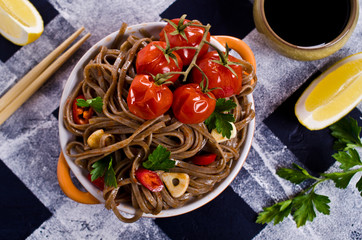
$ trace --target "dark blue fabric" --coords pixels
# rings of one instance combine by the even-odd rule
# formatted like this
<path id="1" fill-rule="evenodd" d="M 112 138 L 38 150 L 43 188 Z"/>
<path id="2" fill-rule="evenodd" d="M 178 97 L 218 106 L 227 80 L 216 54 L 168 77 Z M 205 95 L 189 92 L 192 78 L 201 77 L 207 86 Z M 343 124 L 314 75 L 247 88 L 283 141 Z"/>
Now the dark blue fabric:
<path id="1" fill-rule="evenodd" d="M 0 203 L 0 211 L 1 215 L 0 220 L 0 239 L 24 239 L 40 226 L 45 220 L 49 219 L 52 215 L 51 213 L 36 197 L 6 165 L 0 160 L 0 192 L 2 195 Z"/>
<path id="2" fill-rule="evenodd" d="M 247 0 L 241 0 L 237 1 L 233 0 L 211 0 L 207 1 L 203 0 L 179 0 L 174 2 L 171 6 L 162 13 L 161 17 L 169 19 L 181 17 L 183 14 L 187 14 L 187 19 L 197 19 L 204 24 L 210 23 L 211 27 L 210 31 L 212 35 L 228 35 L 242 39 L 255 27 L 252 14 L 252 4 Z"/>
<path id="3" fill-rule="evenodd" d="M 189 213 L 170 218 L 159 218 L 155 220 L 156 224 L 173 240 L 200 239 L 206 239 L 210 240 L 215 239 L 237 239 L 241 240 L 246 239 L 251 239 L 261 231 L 266 225 L 256 224 L 255 222 L 257 215 L 242 198 L 241 198 L 233 191 L 231 187 L 227 187 L 217 198 L 200 208 Z"/>
<path id="4" fill-rule="evenodd" d="M 30 0 L 34 6 L 35 6 L 42 17 L 44 22 L 44 26 L 51 21 L 54 17 L 58 15 L 58 11 L 46 0 Z M 0 59 L 2 62 L 6 62 L 13 54 L 21 48 L 21 46 L 16 45 L 12 43 L 6 39 L 1 35 L 0 36 Z"/>
<path id="5" fill-rule="evenodd" d="M 331 155 L 335 152 L 332 147 L 335 139 L 330 135 L 330 128 L 314 131 L 310 131 L 299 123 L 294 112 L 294 107 L 298 99 L 309 84 L 322 73 L 318 71 L 313 75 L 296 91 L 267 118 L 263 121 L 273 132 L 293 153 L 305 166 L 316 174 L 324 172 L 332 165 L 335 163 L 335 159 Z M 349 115 L 359 121 L 359 125 L 362 125 L 362 121 L 359 116 L 361 116 L 361 112 L 356 107 Z"/>
<path id="6" fill-rule="evenodd" d="M 59 119 L 59 107 L 53 111 L 52 114 L 56 119 Z"/>

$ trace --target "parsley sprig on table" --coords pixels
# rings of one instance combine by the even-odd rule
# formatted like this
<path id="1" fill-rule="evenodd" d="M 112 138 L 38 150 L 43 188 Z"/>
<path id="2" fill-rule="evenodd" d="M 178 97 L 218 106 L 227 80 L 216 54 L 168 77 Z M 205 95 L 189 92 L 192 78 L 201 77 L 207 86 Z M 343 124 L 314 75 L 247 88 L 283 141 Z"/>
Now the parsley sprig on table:
<path id="1" fill-rule="evenodd" d="M 350 181 L 355 174 L 362 171 L 362 167 L 356 168 L 358 166 L 362 166 L 362 163 L 358 152 L 353 148 L 362 146 L 360 137 L 361 127 L 359 127 L 356 120 L 352 118 L 345 118 L 330 126 L 332 136 L 336 137 L 335 148 L 344 150 L 332 155 L 336 160 L 341 163 L 340 167 L 343 171 L 342 172 L 322 173 L 320 177 L 315 177 L 309 174 L 307 170 L 296 164 L 293 164 L 293 168 L 282 168 L 277 171 L 277 175 L 295 184 L 299 184 L 307 180 L 314 180 L 315 182 L 309 187 L 290 199 L 275 204 L 269 207 L 264 208 L 259 214 L 256 222 L 262 224 L 274 221 L 274 224 L 281 222 L 289 215 L 292 215 L 298 227 L 305 225 L 307 221 L 313 221 L 316 216 L 315 210 L 326 215 L 330 215 L 330 206 L 329 208 L 330 199 L 326 196 L 315 193 L 315 188 L 321 183 L 328 180 L 333 181 L 336 187 L 343 189 L 347 187 Z M 362 197 L 362 176 L 356 184 L 358 190 Z"/>
<path id="2" fill-rule="evenodd" d="M 117 187 L 117 181 L 115 175 L 115 173 L 113 167 L 113 159 L 111 155 L 109 155 L 96 162 L 92 165 L 93 169 L 91 172 L 91 180 L 93 181 L 100 177 L 104 177 L 104 181 L 106 186 L 110 186 Z"/>
<path id="3" fill-rule="evenodd" d="M 330 126 L 331 132 L 332 130 L 331 135 L 338 139 L 334 144 L 334 146 L 333 146 L 335 150 L 343 150 L 345 151 L 351 148 L 358 147 L 362 147 L 362 142 L 360 137 L 359 137 L 361 130 L 356 120 L 352 118 L 344 118 L 342 119 L 336 123 Z"/>
<path id="4" fill-rule="evenodd" d="M 227 113 L 236 107 L 236 103 L 235 102 L 231 100 L 227 100 L 223 98 L 219 98 L 216 102 L 216 104 L 214 112 L 205 120 L 205 124 L 208 128 L 209 130 L 216 129 L 217 132 L 221 133 L 224 138 L 225 136 L 230 139 L 231 133 L 231 132 L 233 128 L 230 122 L 235 122 L 235 118 L 234 118 L 233 114 Z"/>
<path id="5" fill-rule="evenodd" d="M 98 97 L 91 99 L 86 100 L 82 99 L 77 99 L 77 101 L 76 105 L 80 107 L 92 107 L 95 111 L 100 112 L 102 112 L 103 102 L 102 98 L 98 96 Z"/>

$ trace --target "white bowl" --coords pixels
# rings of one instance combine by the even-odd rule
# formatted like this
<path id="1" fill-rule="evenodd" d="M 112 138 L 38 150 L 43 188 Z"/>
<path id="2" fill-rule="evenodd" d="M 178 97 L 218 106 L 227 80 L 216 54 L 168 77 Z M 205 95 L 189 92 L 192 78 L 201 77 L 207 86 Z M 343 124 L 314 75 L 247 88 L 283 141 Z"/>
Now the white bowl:
<path id="1" fill-rule="evenodd" d="M 148 217 L 157 218 L 174 216 L 186 213 L 194 210 L 204 205 L 212 200 L 216 197 L 230 184 L 240 171 L 250 150 L 255 127 L 255 118 L 249 123 L 247 131 L 246 139 L 242 147 L 240 158 L 232 164 L 230 173 L 226 178 L 219 183 L 215 185 L 214 190 L 204 195 L 202 198 L 193 200 L 178 208 L 163 210 L 157 215 L 147 214 L 143 214 L 144 217 Z M 67 143 L 75 137 L 64 127 L 63 120 L 64 106 L 67 98 L 76 86 L 81 81 L 83 74 L 83 70 L 85 66 L 98 52 L 101 46 L 105 46 L 110 47 L 118 32 L 114 32 L 101 40 L 89 49 L 79 61 L 74 68 L 69 77 L 65 85 L 60 102 L 59 115 L 59 133 L 61 149 L 64 153 L 65 151 Z M 76 165 L 68 156 L 64 155 L 65 159 L 71 170 L 85 189 L 102 203 L 106 202 L 105 201 L 102 196 L 102 192 L 91 183 L 87 178 L 87 171 Z M 162 22 L 156 22 L 154 23 L 145 23 L 128 27 L 125 34 L 127 35 L 132 34 L 139 35 L 138 30 L 142 28 L 155 36 L 157 36 L 166 23 Z M 121 204 L 117 207 L 122 211 L 131 214 L 135 213 L 134 208 L 129 204 Z M 210 42 L 222 50 L 224 50 L 224 47 L 212 37 Z M 252 103 L 252 109 L 254 109 L 254 101 L 251 94 L 247 96 L 248 101 Z"/>

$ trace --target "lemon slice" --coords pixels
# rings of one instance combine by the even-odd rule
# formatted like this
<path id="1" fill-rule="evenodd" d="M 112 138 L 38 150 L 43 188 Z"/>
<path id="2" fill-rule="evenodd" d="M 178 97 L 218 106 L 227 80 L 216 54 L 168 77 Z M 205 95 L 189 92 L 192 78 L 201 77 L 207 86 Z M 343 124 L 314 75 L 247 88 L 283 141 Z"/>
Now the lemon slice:
<path id="1" fill-rule="evenodd" d="M 39 38 L 43 31 L 43 21 L 40 15 L 34 6 L 27 0 L 0 0 L 0 34 L 15 44 L 20 45 L 25 45 L 34 41 Z"/>
<path id="2" fill-rule="evenodd" d="M 345 58 L 336 63 L 314 80 L 303 93 L 300 97 L 295 106 L 295 113 L 300 123 L 311 130 L 317 130 L 322 129 L 334 123 L 343 117 L 361 102 L 362 98 L 362 52 L 361 52 Z"/>

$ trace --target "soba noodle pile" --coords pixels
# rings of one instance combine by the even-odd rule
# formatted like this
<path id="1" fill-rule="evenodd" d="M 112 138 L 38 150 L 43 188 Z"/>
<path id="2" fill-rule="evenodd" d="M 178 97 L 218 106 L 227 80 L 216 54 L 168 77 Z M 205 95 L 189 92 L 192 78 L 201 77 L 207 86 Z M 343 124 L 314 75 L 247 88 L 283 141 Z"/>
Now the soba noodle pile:
<path id="1" fill-rule="evenodd" d="M 200 197 L 204 194 L 212 191 L 214 185 L 228 176 L 232 162 L 237 160 L 246 135 L 247 125 L 254 118 L 255 114 L 246 96 L 252 92 L 256 83 L 256 77 L 250 64 L 245 64 L 244 68 L 246 72 L 243 82 L 243 88 L 240 94 L 230 98 L 238 105 L 233 111 L 237 132 L 237 137 L 219 144 L 213 138 L 204 124 L 184 124 L 176 120 L 172 115 L 172 111 L 153 120 L 143 120 L 129 112 L 126 101 L 129 87 L 136 74 L 134 64 L 137 52 L 153 40 L 147 37 L 141 39 L 131 35 L 121 44 L 118 43 L 126 36 L 123 35 L 127 26 L 123 25 L 111 49 L 102 46 L 97 55 L 84 67 L 84 77 L 68 98 L 64 113 L 64 124 L 69 131 L 76 136 L 75 140 L 68 143 L 66 149 L 66 154 L 72 158 L 76 164 L 91 172 L 93 164 L 108 155 L 112 153 L 115 174 L 118 183 L 117 187 L 105 187 L 103 193 L 106 209 L 112 209 L 118 218 L 125 222 L 133 222 L 140 218 L 143 213 L 159 214 L 163 209 L 176 208 L 182 206 L 189 200 Z M 135 171 L 149 155 L 159 144 L 167 148 L 171 153 L 171 159 L 176 160 L 176 166 L 169 171 L 172 172 L 187 173 L 190 177 L 190 182 L 185 194 L 176 199 L 171 196 L 166 188 L 159 192 L 152 192 L 140 184 L 135 177 Z M 100 96 L 103 100 L 103 111 L 90 119 L 89 124 L 76 124 L 73 119 L 72 112 L 72 103 L 79 94 L 83 94 L 87 100 Z M 185 160 L 202 151 L 216 153 L 218 157 L 214 163 L 204 166 L 195 165 Z M 87 144 L 87 139 L 95 130 L 103 129 L 105 133 L 101 139 L 101 148 L 91 149 Z M 136 210 L 135 215 L 130 218 L 125 217 L 119 212 L 117 205 L 122 202 L 129 202 Z"/>

